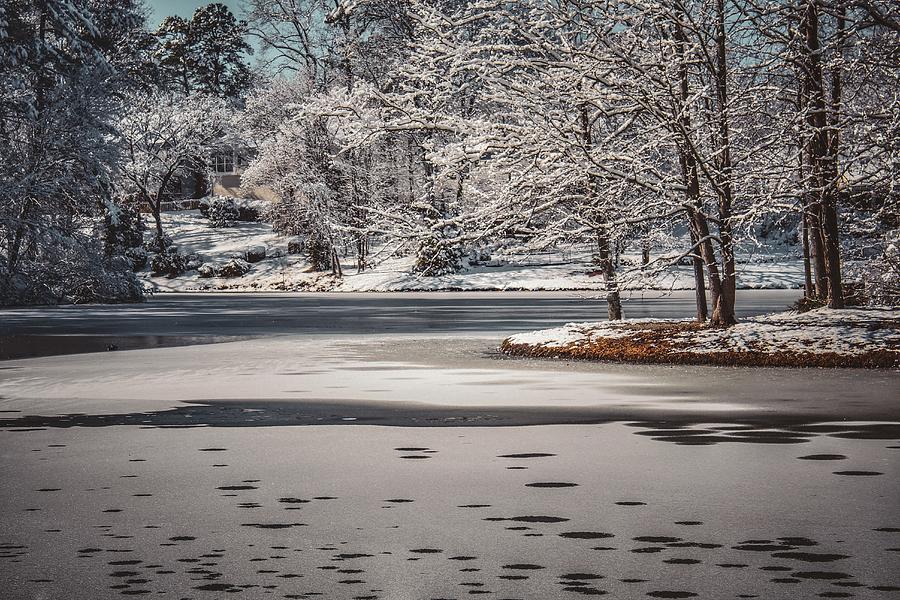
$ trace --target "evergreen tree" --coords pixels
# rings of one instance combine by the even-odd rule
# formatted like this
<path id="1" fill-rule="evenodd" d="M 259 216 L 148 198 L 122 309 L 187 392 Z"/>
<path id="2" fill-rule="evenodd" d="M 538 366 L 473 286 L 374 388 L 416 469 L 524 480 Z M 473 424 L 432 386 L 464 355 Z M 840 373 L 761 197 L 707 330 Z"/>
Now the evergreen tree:
<path id="1" fill-rule="evenodd" d="M 213 95 L 223 98 L 239 98 L 248 88 L 251 81 L 250 70 L 243 55 L 252 53 L 252 49 L 244 39 L 247 24 L 237 20 L 224 4 L 212 3 L 197 9 L 190 20 L 173 15 L 164 19 L 155 33 L 159 43 L 156 53 L 164 87 L 186 94 L 201 93 Z"/>

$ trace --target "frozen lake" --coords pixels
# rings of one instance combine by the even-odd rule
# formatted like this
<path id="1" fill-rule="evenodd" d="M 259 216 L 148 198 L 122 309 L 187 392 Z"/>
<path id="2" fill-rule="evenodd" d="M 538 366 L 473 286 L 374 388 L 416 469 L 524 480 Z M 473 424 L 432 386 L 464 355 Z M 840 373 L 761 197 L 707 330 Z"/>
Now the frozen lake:
<path id="1" fill-rule="evenodd" d="M 6 344 L 40 334 L 70 334 L 79 350 L 82 336 L 128 340 L 153 335 L 239 341 L 4 361 L 0 367 L 0 598 L 115 598 L 139 594 L 180 598 L 464 598 L 562 598 L 604 594 L 611 598 L 894 598 L 900 591 L 900 374 L 891 372 L 632 366 L 507 359 L 494 350 L 505 333 L 602 316 L 602 305 L 565 294 L 384 295 L 380 296 L 166 296 L 141 306 L 14 309 L 1 314 Z M 627 304 L 630 316 L 690 316 L 691 297 L 678 296 Z M 794 292 L 742 292 L 743 314 L 781 309 L 793 299 Z"/>
<path id="2" fill-rule="evenodd" d="M 605 299 L 581 292 L 410 292 L 406 293 L 341 293 L 337 294 L 241 293 L 159 294 L 141 305 L 98 305 L 0 309 L 0 359 L 89 351 L 105 351 L 111 344 L 123 349 L 206 343 L 246 337 L 293 334 L 356 335 L 410 333 L 418 335 L 487 333 L 502 336 L 525 330 L 537 329 L 572 321 L 606 319 Z M 660 292 L 628 293 L 625 302 L 625 317 L 691 317 L 694 313 L 693 292 L 675 291 L 668 294 Z M 797 290 L 738 290 L 738 316 L 748 316 L 784 310 L 800 296 Z"/>

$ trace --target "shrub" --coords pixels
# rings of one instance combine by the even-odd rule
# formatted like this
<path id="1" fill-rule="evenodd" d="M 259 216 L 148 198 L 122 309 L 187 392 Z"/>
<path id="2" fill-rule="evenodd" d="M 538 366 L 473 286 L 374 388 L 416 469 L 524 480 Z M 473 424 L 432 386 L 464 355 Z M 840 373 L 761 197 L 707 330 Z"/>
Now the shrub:
<path id="1" fill-rule="evenodd" d="M 142 269 L 147 265 L 149 257 L 148 252 L 141 247 L 131 247 L 125 251 L 124 256 L 130 261 L 132 270 L 136 271 Z"/>
<path id="2" fill-rule="evenodd" d="M 105 249 L 99 242 L 76 234 L 72 236 L 55 235 L 40 245 L 40 254 L 22 260 L 16 273 L 10 276 L 0 287 L 0 305 L 14 305 L 35 304 L 140 302 L 143 298 L 144 290 L 123 256 L 104 257 Z M 0 254 L 0 273 L 7 273 L 4 257 Z"/>
<path id="3" fill-rule="evenodd" d="M 230 199 L 215 199 L 209 205 L 207 215 L 210 227 L 215 228 L 232 227 L 239 220 L 240 214 L 238 209 L 234 201 Z"/>
<path id="4" fill-rule="evenodd" d="M 216 269 L 216 274 L 221 277 L 240 277 L 250 271 L 251 266 L 247 261 L 240 259 L 233 259 Z"/>
<path id="5" fill-rule="evenodd" d="M 299 255 L 304 253 L 306 243 L 304 239 L 300 238 L 301 239 L 293 239 L 288 241 L 287 248 L 287 253 L 291 255 Z"/>
<path id="6" fill-rule="evenodd" d="M 187 270 L 187 257 L 170 248 L 167 251 L 156 254 L 150 259 L 150 267 L 152 275 L 157 276 L 163 275 L 170 278 L 175 277 L 183 273 Z"/>
<path id="7" fill-rule="evenodd" d="M 165 251 L 171 247 L 173 242 L 170 236 L 165 235 L 161 238 L 154 234 L 150 239 L 144 241 L 142 246 L 145 251 L 152 253 L 160 253 Z"/>
<path id="8" fill-rule="evenodd" d="M 146 228 L 138 208 L 127 206 L 120 206 L 115 208 L 115 215 L 108 210 L 104 218 L 105 230 L 105 248 L 108 256 L 122 254 L 129 249 L 141 246 Z"/>

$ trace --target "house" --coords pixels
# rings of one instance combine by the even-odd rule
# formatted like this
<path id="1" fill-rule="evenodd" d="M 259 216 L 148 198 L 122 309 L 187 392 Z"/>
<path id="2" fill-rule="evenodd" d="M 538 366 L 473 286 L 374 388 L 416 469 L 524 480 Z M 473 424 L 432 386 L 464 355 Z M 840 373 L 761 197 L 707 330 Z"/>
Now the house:
<path id="1" fill-rule="evenodd" d="M 274 191 L 264 186 L 247 189 L 242 188 L 241 175 L 246 169 L 255 152 L 253 149 L 232 147 L 218 151 L 212 156 L 210 164 L 209 185 L 209 194 L 216 196 L 230 196 L 240 198 L 256 199 L 273 201 L 278 198 Z"/>

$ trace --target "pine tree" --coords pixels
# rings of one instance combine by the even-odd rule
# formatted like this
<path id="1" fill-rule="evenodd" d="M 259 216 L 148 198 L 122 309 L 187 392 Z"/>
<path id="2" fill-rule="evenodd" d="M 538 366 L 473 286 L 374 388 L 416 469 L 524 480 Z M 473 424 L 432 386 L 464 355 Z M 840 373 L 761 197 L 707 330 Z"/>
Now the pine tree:
<path id="1" fill-rule="evenodd" d="M 222 98 L 239 98 L 246 92 L 251 82 L 251 73 L 244 56 L 252 53 L 252 48 L 245 40 L 246 24 L 237 20 L 224 4 L 213 3 L 198 8 L 190 19 L 173 16 L 166 17 L 155 32 L 158 42 L 156 56 L 160 66 L 162 85 L 171 91 L 179 91 L 185 95 L 196 92 L 212 95 Z"/>

